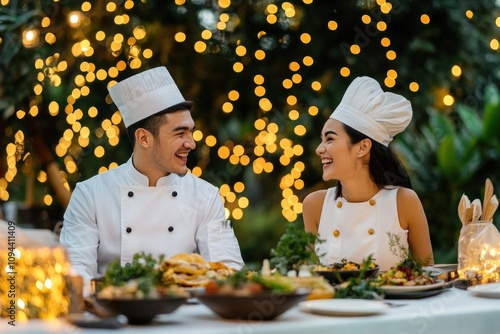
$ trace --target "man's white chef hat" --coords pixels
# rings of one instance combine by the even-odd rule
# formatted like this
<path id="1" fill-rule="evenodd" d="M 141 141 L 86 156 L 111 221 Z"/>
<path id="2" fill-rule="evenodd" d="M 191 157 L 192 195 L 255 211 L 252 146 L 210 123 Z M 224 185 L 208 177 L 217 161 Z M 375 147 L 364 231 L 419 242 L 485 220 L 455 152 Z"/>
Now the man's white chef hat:
<path id="1" fill-rule="evenodd" d="M 118 108 L 123 119 L 124 123 L 127 128 L 131 125 L 161 111 L 179 104 L 187 104 L 186 109 L 190 109 L 192 103 L 185 100 L 169 72 L 165 67 L 156 67 L 137 74 L 117 83 L 108 89 L 113 101 Z"/>
<path id="2" fill-rule="evenodd" d="M 383 91 L 377 81 L 369 77 L 364 76 L 355 78 L 347 89 L 340 103 L 330 117 L 339 121 L 364 134 L 387 147 L 394 137 L 405 129 L 411 121 L 412 115 L 411 103 L 401 95 Z"/>

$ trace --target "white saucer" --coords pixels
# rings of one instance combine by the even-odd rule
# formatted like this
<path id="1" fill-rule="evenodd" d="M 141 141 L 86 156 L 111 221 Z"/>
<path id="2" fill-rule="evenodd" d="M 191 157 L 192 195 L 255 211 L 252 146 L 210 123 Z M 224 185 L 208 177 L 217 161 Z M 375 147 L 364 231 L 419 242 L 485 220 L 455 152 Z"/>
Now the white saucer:
<path id="1" fill-rule="evenodd" d="M 346 316 L 356 316 L 371 315 L 384 313 L 390 306 L 381 301 L 357 299 L 324 299 L 322 300 L 318 300 L 304 301 L 298 304 L 299 309 L 303 311 L 308 312 L 325 315 Z"/>
<path id="2" fill-rule="evenodd" d="M 500 298 L 500 282 L 496 282 L 498 283 L 493 283 L 483 284 L 472 286 L 467 288 L 467 290 L 471 292 L 473 295 L 481 297 L 494 298 Z"/>

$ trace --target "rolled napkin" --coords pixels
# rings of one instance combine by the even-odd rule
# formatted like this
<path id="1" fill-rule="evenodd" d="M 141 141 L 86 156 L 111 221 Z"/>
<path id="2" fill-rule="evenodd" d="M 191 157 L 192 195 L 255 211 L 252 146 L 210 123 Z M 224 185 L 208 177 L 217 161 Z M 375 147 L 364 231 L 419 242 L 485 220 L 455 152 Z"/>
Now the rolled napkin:
<path id="1" fill-rule="evenodd" d="M 484 198 L 482 204 L 479 198 L 477 198 L 471 201 L 465 193 L 461 196 L 458 206 L 458 215 L 463 225 L 465 225 L 479 221 L 486 222 L 492 222 L 494 214 L 498 207 L 499 203 L 497 196 L 494 193 L 494 188 L 491 181 L 488 177 L 485 183 Z"/>

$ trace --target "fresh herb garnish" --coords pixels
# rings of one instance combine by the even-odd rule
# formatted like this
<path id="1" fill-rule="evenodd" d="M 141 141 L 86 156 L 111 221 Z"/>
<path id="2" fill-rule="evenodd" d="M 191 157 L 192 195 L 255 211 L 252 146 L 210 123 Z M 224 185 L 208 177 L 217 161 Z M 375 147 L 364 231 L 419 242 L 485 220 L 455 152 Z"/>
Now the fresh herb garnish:
<path id="1" fill-rule="evenodd" d="M 160 278 L 157 269 L 158 265 L 163 262 L 163 255 L 156 259 L 151 254 L 139 253 L 134 255 L 132 262 L 129 265 L 122 267 L 119 259 L 114 260 L 109 264 L 105 273 L 105 276 L 101 286 L 103 287 L 110 286 L 122 286 L 131 280 L 135 280 L 138 285 L 138 290 L 142 291 L 144 294 L 148 294 L 152 289 L 152 288 L 160 283 Z"/>
<path id="2" fill-rule="evenodd" d="M 242 270 L 236 272 L 230 276 L 226 279 L 217 280 L 216 283 L 220 286 L 229 286 L 235 289 L 243 288 L 248 285 L 252 283 L 256 283 L 260 285 L 263 290 L 272 291 L 278 293 L 288 293 L 293 291 L 294 289 L 293 285 L 288 281 L 286 276 L 274 275 L 267 276 L 263 276 L 259 273 L 244 267 Z"/>
<path id="3" fill-rule="evenodd" d="M 321 242 L 314 233 L 306 232 L 302 225 L 295 223 L 289 223 L 284 233 L 279 240 L 275 248 L 271 249 L 270 256 L 271 254 L 270 262 L 281 274 L 286 275 L 287 272 L 291 270 L 299 270 L 300 266 L 305 264 L 308 265 L 319 263 L 318 257 L 314 249 L 314 244 L 317 242 Z"/>
<path id="4" fill-rule="evenodd" d="M 368 269 L 370 269 L 372 262 L 372 257 L 371 255 L 361 263 L 360 274 L 356 277 L 349 278 L 344 282 L 340 284 L 335 287 L 335 298 L 343 298 L 366 299 L 378 299 L 384 297 L 384 292 L 381 288 L 374 284 L 372 284 L 372 279 L 366 277 L 366 273 Z"/>
<path id="5" fill-rule="evenodd" d="M 265 290 L 269 290 L 280 293 L 288 293 L 293 291 L 294 287 L 290 283 L 286 281 L 286 277 L 282 276 L 272 276 L 266 277 L 259 275 L 254 275 L 249 279 L 252 281 L 258 283 L 263 286 Z"/>
<path id="6" fill-rule="evenodd" d="M 422 262 L 414 258 L 411 254 L 408 248 L 402 245 L 401 244 L 400 236 L 392 233 L 388 232 L 389 242 L 390 251 L 395 255 L 400 257 L 401 261 L 397 264 L 397 268 L 406 269 L 417 272 L 418 274 L 422 274 L 423 272 L 422 266 Z"/>

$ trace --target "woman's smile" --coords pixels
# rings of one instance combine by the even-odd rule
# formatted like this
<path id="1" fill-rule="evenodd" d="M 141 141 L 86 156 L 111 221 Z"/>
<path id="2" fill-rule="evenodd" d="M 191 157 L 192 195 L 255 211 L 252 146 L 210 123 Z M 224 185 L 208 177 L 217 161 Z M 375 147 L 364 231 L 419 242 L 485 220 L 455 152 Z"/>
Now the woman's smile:
<path id="1" fill-rule="evenodd" d="M 323 169 L 327 169 L 328 168 L 332 165 L 333 161 L 333 159 L 327 158 L 322 158 L 321 160 L 323 167 Z"/>

